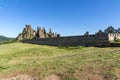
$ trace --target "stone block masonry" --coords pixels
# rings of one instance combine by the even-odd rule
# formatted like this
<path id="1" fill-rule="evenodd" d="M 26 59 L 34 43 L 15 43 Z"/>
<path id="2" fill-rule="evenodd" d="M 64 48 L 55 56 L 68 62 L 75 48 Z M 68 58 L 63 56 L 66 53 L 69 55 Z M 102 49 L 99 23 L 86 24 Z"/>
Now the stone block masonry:
<path id="1" fill-rule="evenodd" d="M 35 39 L 29 40 L 24 40 L 21 42 L 27 43 L 38 44 L 43 45 L 58 46 L 91 46 L 102 47 L 106 47 L 110 46 L 110 42 L 109 42 L 107 37 L 105 36 L 100 37 L 99 35 L 99 37 L 94 35 L 91 35 L 87 36 L 74 36 L 60 37 L 46 38 Z"/>

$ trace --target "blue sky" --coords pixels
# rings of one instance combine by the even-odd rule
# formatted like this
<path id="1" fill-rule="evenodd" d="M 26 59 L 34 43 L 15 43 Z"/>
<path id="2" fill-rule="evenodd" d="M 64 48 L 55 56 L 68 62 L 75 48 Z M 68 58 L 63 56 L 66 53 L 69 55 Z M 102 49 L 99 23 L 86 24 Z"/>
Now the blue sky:
<path id="1" fill-rule="evenodd" d="M 115 27 L 115 28 L 120 27 L 120 0 L 0 0 L 0 35 L 3 35 L 9 37 L 15 37 L 22 31 L 26 24 L 30 24 L 35 30 L 37 27 L 38 26 L 45 27 L 47 30 L 48 32 L 49 28 L 52 28 L 52 30 L 59 33 L 63 36 L 75 35 L 79 35 L 83 34 L 87 31 L 88 31 L 92 34 L 99 30 L 100 29 L 104 30 L 106 28 L 111 25 Z"/>

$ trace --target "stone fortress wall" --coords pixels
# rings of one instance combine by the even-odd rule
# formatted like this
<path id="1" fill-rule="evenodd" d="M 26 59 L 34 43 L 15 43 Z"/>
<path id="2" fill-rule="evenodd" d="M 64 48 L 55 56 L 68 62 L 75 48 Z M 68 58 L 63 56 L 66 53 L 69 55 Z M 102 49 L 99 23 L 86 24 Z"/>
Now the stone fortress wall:
<path id="1" fill-rule="evenodd" d="M 36 44 L 44 45 L 57 46 L 92 46 L 105 47 L 110 46 L 110 41 L 107 39 L 109 39 L 107 34 L 105 34 L 101 36 L 96 35 L 92 35 L 84 36 L 86 35 L 80 36 L 72 36 L 60 37 L 46 38 L 35 39 L 29 40 L 24 40 L 21 42 Z"/>
<path id="2" fill-rule="evenodd" d="M 117 39 L 120 39 L 120 34 L 108 34 L 108 37 L 109 41 L 113 41 Z"/>

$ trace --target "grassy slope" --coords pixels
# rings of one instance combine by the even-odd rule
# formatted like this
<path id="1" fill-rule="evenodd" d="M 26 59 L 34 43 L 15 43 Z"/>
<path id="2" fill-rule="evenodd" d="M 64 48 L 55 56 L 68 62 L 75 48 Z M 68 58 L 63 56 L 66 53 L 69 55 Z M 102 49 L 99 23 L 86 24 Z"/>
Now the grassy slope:
<path id="1" fill-rule="evenodd" d="M 55 47 L 49 46 L 43 46 L 31 44 L 15 43 L 11 43 L 13 44 L 8 44 L 0 45 L 0 77 L 8 76 L 9 75 L 13 75 L 21 73 L 25 73 L 27 74 L 39 76 L 41 78 L 53 74 L 60 76 L 62 79 L 63 80 L 105 80 L 120 80 L 120 48 L 100 48 L 90 47 L 86 48 L 80 47 L 62 48 Z"/>
<path id="2" fill-rule="evenodd" d="M 0 35 L 0 46 L 2 44 L 6 44 L 15 42 L 15 38 L 10 38 L 3 36 Z"/>

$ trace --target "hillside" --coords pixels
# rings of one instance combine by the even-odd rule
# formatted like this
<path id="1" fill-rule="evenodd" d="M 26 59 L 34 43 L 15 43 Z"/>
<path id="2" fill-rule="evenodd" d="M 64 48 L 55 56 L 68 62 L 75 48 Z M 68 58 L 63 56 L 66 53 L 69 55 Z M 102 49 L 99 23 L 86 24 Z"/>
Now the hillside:
<path id="1" fill-rule="evenodd" d="M 3 36 L 0 35 L 0 42 L 5 42 L 6 41 L 13 40 L 15 38 L 10 38 Z"/>
<path id="2" fill-rule="evenodd" d="M 0 80 L 30 80 L 28 79 L 33 80 L 120 80 L 120 48 L 106 48 L 86 47 L 64 47 L 58 46 L 60 47 L 46 46 L 30 44 L 16 43 L 11 43 L 13 44 L 8 44 L 0 45 Z"/>
<path id="3" fill-rule="evenodd" d="M 0 41 L 5 41 L 9 40 L 9 38 L 2 36 L 0 36 Z"/>

